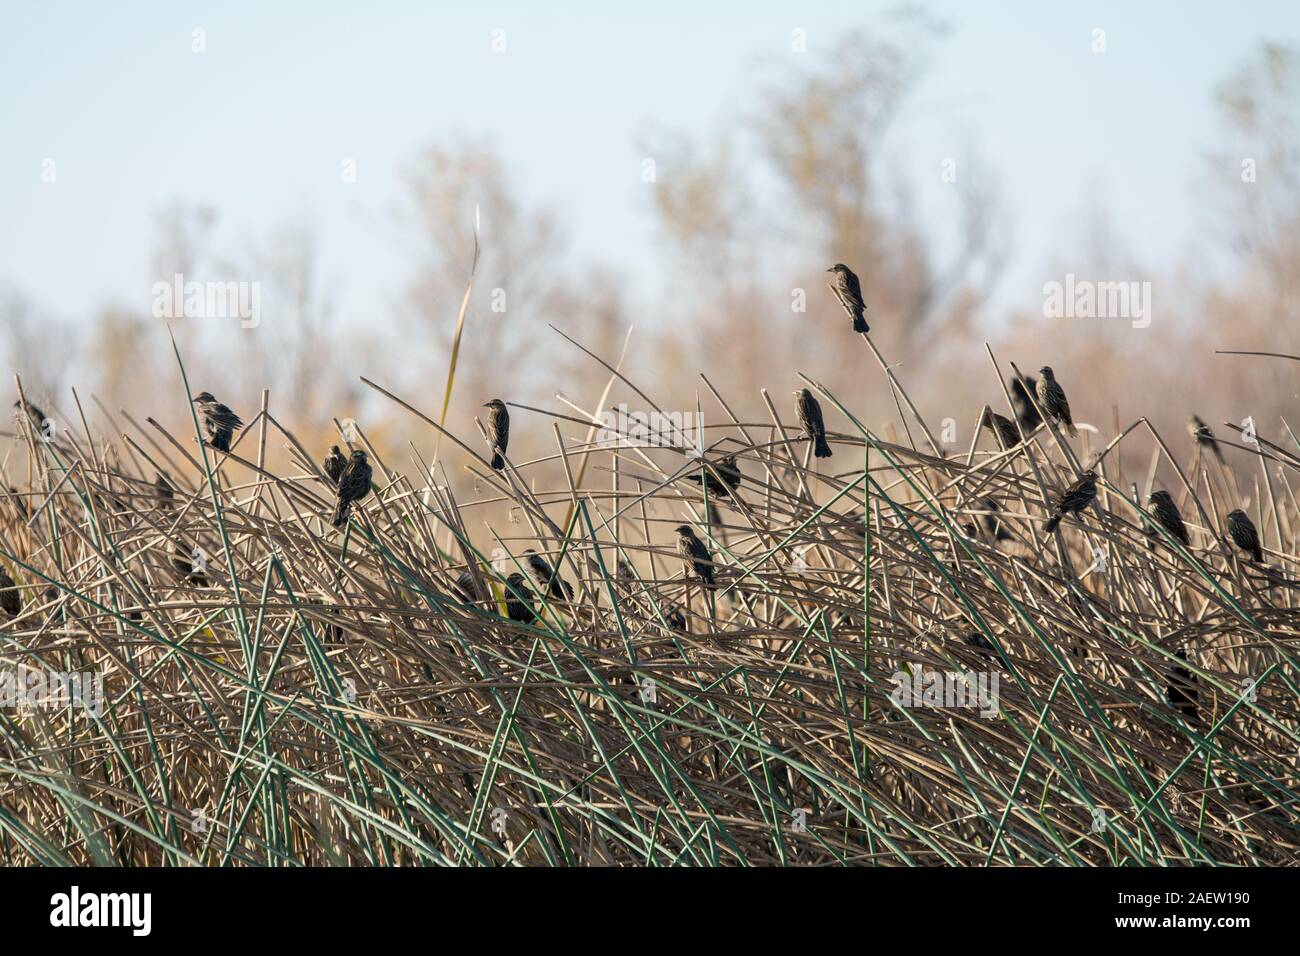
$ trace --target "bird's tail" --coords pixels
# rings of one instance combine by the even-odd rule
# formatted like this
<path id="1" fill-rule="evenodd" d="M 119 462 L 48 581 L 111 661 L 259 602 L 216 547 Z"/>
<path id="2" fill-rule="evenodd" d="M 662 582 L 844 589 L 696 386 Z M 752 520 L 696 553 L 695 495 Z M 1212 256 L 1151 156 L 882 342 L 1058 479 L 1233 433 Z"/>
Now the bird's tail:
<path id="1" fill-rule="evenodd" d="M 344 500 L 341 500 L 337 503 L 332 523 L 335 528 L 342 527 L 346 520 L 349 511 L 350 503 Z"/>
<path id="2" fill-rule="evenodd" d="M 500 471 L 504 470 L 505 464 L 503 457 L 499 452 L 495 452 L 491 461 L 490 466 L 493 470 Z"/>
<path id="3" fill-rule="evenodd" d="M 869 327 L 860 311 L 859 313 L 855 314 L 853 320 L 853 331 L 857 333 L 865 333 L 869 332 Z"/>
<path id="4" fill-rule="evenodd" d="M 1072 421 L 1065 423 L 1067 431 L 1071 437 L 1077 437 L 1078 433 L 1078 429 L 1077 428 Z"/>
<path id="5" fill-rule="evenodd" d="M 1045 532 L 1048 534 L 1054 532 L 1061 522 L 1063 515 L 1058 513 L 1051 518 L 1045 525 Z"/>
<path id="6" fill-rule="evenodd" d="M 816 438 L 814 457 L 821 458 L 831 457 L 832 453 L 824 435 L 818 435 Z"/>

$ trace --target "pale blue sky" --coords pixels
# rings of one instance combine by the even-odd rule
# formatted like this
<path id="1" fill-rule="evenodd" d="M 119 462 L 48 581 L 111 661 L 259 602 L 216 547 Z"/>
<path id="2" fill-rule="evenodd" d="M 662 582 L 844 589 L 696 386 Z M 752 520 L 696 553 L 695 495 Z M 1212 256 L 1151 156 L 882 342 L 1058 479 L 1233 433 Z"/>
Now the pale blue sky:
<path id="1" fill-rule="evenodd" d="M 871 26 L 888 3 L 572 4 L 546 16 L 519 5 L 400 3 L 74 3 L 7 0 L 0 7 L 0 172 L 0 277 L 67 318 L 83 316 L 110 299 L 148 309 L 154 214 L 173 199 L 212 204 L 222 212 L 217 246 L 265 240 L 287 219 L 305 219 L 315 225 L 344 318 L 372 316 L 395 302 L 409 261 L 391 217 L 401 194 L 401 172 L 421 146 L 456 133 L 489 137 L 518 176 L 522 195 L 555 208 L 577 256 L 618 265 L 651 290 L 662 282 L 637 142 L 654 125 L 705 135 L 729 110 L 746 106 L 755 73 L 790 57 L 790 30 L 806 29 L 811 57 L 853 25 Z M 1154 268 L 1171 264 L 1200 233 L 1195 184 L 1216 129 L 1209 99 L 1214 85 L 1264 39 L 1297 41 L 1294 4 L 1182 2 L 1141 3 L 935 2 L 927 8 L 951 24 L 891 150 L 891 167 L 916 168 L 921 190 L 940 189 L 938 163 L 975 139 L 1002 178 L 1015 240 L 1012 264 L 998 292 L 998 306 L 1038 308 L 1045 260 L 1068 252 L 1092 199 L 1102 197 L 1127 246 Z M 358 182 L 341 184 L 338 165 L 345 156 L 358 161 Z M 1107 30 L 1107 54 L 1089 52 L 1093 27 Z M 193 28 L 206 29 L 207 53 L 190 52 Z M 57 161 L 57 184 L 41 183 L 42 160 Z M 494 28 L 506 30 L 505 56 L 489 49 Z"/>

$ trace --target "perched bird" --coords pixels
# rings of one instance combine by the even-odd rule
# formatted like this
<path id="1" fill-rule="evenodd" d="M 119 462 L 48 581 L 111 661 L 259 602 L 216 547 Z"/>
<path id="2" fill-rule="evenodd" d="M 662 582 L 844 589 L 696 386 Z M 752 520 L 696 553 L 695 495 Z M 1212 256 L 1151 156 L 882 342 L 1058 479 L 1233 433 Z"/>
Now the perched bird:
<path id="1" fill-rule="evenodd" d="M 859 333 L 869 332 L 869 327 L 864 319 L 865 307 L 858 277 L 845 265 L 838 263 L 826 271 L 833 274 L 829 286 L 853 322 L 853 331 Z"/>
<path id="2" fill-rule="evenodd" d="M 21 594 L 15 581 L 4 571 L 0 569 L 0 608 L 9 616 L 16 617 L 21 613 L 22 607 Z"/>
<path id="3" fill-rule="evenodd" d="M 483 596 L 473 572 L 467 568 L 458 575 L 453 588 L 458 596 L 467 603 L 472 603 L 482 600 Z"/>
<path id="4" fill-rule="evenodd" d="M 181 582 L 189 582 L 198 587 L 207 587 L 209 582 L 206 573 L 206 564 L 198 549 L 190 549 L 182 542 L 178 540 L 173 545 L 172 563 L 177 577 Z"/>
<path id="5" fill-rule="evenodd" d="M 675 529 L 678 535 L 677 548 L 685 563 L 688 577 L 692 572 L 699 577 L 704 587 L 709 589 L 716 588 L 712 556 L 706 545 L 696 535 L 693 529 L 688 525 L 682 524 Z"/>
<path id="6" fill-rule="evenodd" d="M 1150 493 L 1148 500 L 1149 512 L 1156 522 L 1186 547 L 1190 545 L 1190 538 L 1178 508 L 1167 491 L 1163 490 L 1158 490 Z M 1151 533 L 1155 533 L 1153 528 Z"/>
<path id="7" fill-rule="evenodd" d="M 1170 682 L 1166 690 L 1167 700 L 1170 706 L 1179 711 L 1189 720 L 1195 720 L 1199 717 L 1197 683 L 1197 678 L 1190 670 L 1180 665 L 1173 665 L 1169 673 Z M 1175 657 L 1186 664 L 1187 661 L 1186 650 L 1180 648 L 1175 653 Z"/>
<path id="8" fill-rule="evenodd" d="M 1015 407 L 1017 418 L 1025 434 L 1032 432 L 1042 421 L 1041 416 L 1030 395 L 1037 395 L 1037 380 L 1032 376 L 1025 376 L 1023 382 L 1018 378 L 1013 378 L 1010 383 L 1010 389 L 1012 402 Z"/>
<path id="9" fill-rule="evenodd" d="M 549 599 L 561 602 L 571 601 L 574 593 L 573 587 L 561 578 L 557 570 L 552 568 L 547 560 L 530 548 L 525 550 L 525 564 L 540 593 L 547 595 Z"/>
<path id="10" fill-rule="evenodd" d="M 984 413 L 981 421 L 981 425 L 988 428 L 994 435 L 1003 450 L 1009 450 L 1021 444 L 1021 435 L 1014 422 L 985 406 Z"/>
<path id="11" fill-rule="evenodd" d="M 1263 559 L 1262 550 L 1255 525 L 1244 511 L 1235 509 L 1226 516 L 1227 527 L 1232 540 L 1238 548 L 1250 555 L 1252 563 L 1262 563 Z"/>
<path id="12" fill-rule="evenodd" d="M 507 450 L 509 438 L 509 413 L 503 401 L 499 399 L 494 399 L 482 406 L 490 410 L 487 420 L 487 429 L 490 444 L 494 453 L 490 464 L 491 468 L 497 471 L 502 471 L 505 466 L 504 455 Z"/>
<path id="13" fill-rule="evenodd" d="M 21 493 L 15 486 L 9 486 L 9 493 L 13 500 L 14 507 L 24 519 L 29 518 L 29 509 Z"/>
<path id="14" fill-rule="evenodd" d="M 352 452 L 350 459 L 339 476 L 335 511 L 332 525 L 337 528 L 345 524 L 351 505 L 365 498 L 371 492 L 373 470 L 368 462 L 365 450 L 356 449 Z"/>
<path id="15" fill-rule="evenodd" d="M 686 620 L 684 615 L 680 609 L 673 609 L 667 616 L 667 622 L 670 629 L 678 633 L 685 634 L 689 633 Z"/>
<path id="16" fill-rule="evenodd" d="M 987 658 L 1000 660 L 1009 669 L 1010 665 L 1005 655 L 990 641 L 981 633 L 977 631 L 964 636 L 963 642 L 967 645 L 977 649 Z"/>
<path id="17" fill-rule="evenodd" d="M 171 510 L 174 506 L 174 491 L 170 483 L 163 474 L 158 472 L 154 483 L 155 493 L 161 507 L 165 510 Z"/>
<path id="18" fill-rule="evenodd" d="M 341 475 L 347 464 L 347 460 L 338 445 L 333 445 L 329 453 L 322 463 L 322 469 L 329 480 L 333 485 L 337 486 Z"/>
<path id="19" fill-rule="evenodd" d="M 805 434 L 815 445 L 814 455 L 818 458 L 830 457 L 832 452 L 826 440 L 826 433 L 821 409 L 818 402 L 807 388 L 795 390 L 798 418 Z"/>
<path id="20" fill-rule="evenodd" d="M 1063 426 L 1071 436 L 1077 436 L 1077 429 L 1072 420 L 1069 404 L 1062 388 L 1056 380 L 1052 368 L 1044 365 L 1039 371 L 1042 377 L 1036 384 L 1037 397 L 1043 412 L 1058 424 Z"/>
<path id="21" fill-rule="evenodd" d="M 207 434 L 209 443 L 215 450 L 230 453 L 233 434 L 243 426 L 242 419 L 227 406 L 221 403 L 209 392 L 203 391 L 193 399 L 193 403 L 198 405 L 204 429 Z"/>
<path id="22" fill-rule="evenodd" d="M 39 435 L 43 434 L 45 422 L 49 420 L 44 411 L 31 402 L 20 399 L 14 403 L 14 408 L 24 411 L 34 431 Z"/>
<path id="23" fill-rule="evenodd" d="M 533 599 L 533 593 L 528 587 L 522 574 L 516 572 L 509 575 L 506 581 L 506 600 L 507 614 L 510 619 L 518 623 L 531 624 L 537 621 L 537 615 L 534 608 Z"/>
<path id="24" fill-rule="evenodd" d="M 1217 457 L 1221 464 L 1225 463 L 1222 451 L 1209 426 L 1194 413 L 1187 421 L 1187 428 L 1189 435 L 1196 446 L 1202 450 L 1208 449 Z"/>
<path id="25" fill-rule="evenodd" d="M 689 472 L 684 476 L 688 479 L 704 485 L 710 495 L 727 498 L 741 483 L 742 475 L 735 455 L 722 456 L 716 463 L 708 463 L 702 479 L 700 472 Z"/>
<path id="26" fill-rule="evenodd" d="M 1050 533 L 1055 531 L 1062 519 L 1068 514 L 1078 515 L 1092 503 L 1096 496 L 1096 474 L 1092 471 L 1088 471 L 1065 491 L 1055 508 L 1055 513 L 1045 526 L 1045 532 Z"/>

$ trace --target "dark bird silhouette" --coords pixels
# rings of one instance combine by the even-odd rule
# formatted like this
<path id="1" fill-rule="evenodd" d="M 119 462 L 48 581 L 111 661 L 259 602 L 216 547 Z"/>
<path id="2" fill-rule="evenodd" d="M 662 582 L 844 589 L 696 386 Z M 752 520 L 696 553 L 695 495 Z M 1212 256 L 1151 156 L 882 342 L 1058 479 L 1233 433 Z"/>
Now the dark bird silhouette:
<path id="1" fill-rule="evenodd" d="M 702 483 L 711 496 L 729 497 L 731 492 L 741 484 L 742 474 L 735 455 L 726 455 L 714 463 L 707 463 L 703 478 L 699 472 L 688 472 L 684 477 L 695 482 Z"/>
<path id="2" fill-rule="evenodd" d="M 815 444 L 814 455 L 818 458 L 830 457 L 832 452 L 827 442 L 824 422 L 820 404 L 807 388 L 794 390 L 799 421 L 806 436 Z"/>
<path id="3" fill-rule="evenodd" d="M 1152 491 L 1148 498 L 1149 512 L 1156 522 L 1186 547 L 1190 545 L 1190 538 L 1178 508 L 1167 491 L 1163 490 Z"/>
<path id="4" fill-rule="evenodd" d="M 1005 655 L 990 641 L 981 633 L 977 631 L 964 636 L 963 642 L 967 645 L 977 649 L 986 657 L 992 660 L 999 660 L 1010 669 L 1010 665 Z"/>
<path id="5" fill-rule="evenodd" d="M 680 609 L 674 609 L 667 617 L 667 622 L 670 629 L 678 633 L 685 634 L 689 633 L 686 620 L 684 615 Z"/>
<path id="6" fill-rule="evenodd" d="M 353 451 L 339 478 L 333 524 L 336 528 L 341 527 L 347 519 L 350 508 L 353 504 L 362 500 L 370 493 L 372 486 L 373 469 L 368 462 L 366 451 L 358 449 Z"/>
<path id="7" fill-rule="evenodd" d="M 203 426 L 208 438 L 209 444 L 216 450 L 229 453 L 234 432 L 243 427 L 242 419 L 227 406 L 217 401 L 211 393 L 204 391 L 193 399 L 194 404 L 198 405 Z"/>
<path id="8" fill-rule="evenodd" d="M 1048 534 L 1056 530 L 1062 519 L 1068 514 L 1078 515 L 1092 503 L 1096 496 L 1096 474 L 1092 471 L 1088 471 L 1066 490 L 1055 507 L 1055 513 L 1045 526 L 1045 530 Z"/>
<path id="9" fill-rule="evenodd" d="M 1039 404 L 1045 414 L 1059 425 L 1063 426 L 1071 436 L 1077 436 L 1077 429 L 1072 420 L 1069 404 L 1064 391 L 1056 380 L 1052 368 L 1044 365 L 1039 371 L 1042 378 L 1037 382 L 1036 387 Z"/>
<path id="10" fill-rule="evenodd" d="M 1187 430 L 1193 442 L 1199 449 L 1211 451 L 1218 459 L 1220 463 L 1224 465 L 1224 457 L 1222 451 L 1209 426 L 1194 413 L 1187 421 Z"/>
<path id="11" fill-rule="evenodd" d="M 33 403 L 21 399 L 14 402 L 14 408 L 25 412 L 33 430 L 37 435 L 44 436 L 44 423 L 49 420 L 44 411 Z"/>
<path id="12" fill-rule="evenodd" d="M 1181 712 L 1187 720 L 1196 721 L 1199 716 L 1197 682 L 1196 675 L 1185 667 L 1177 664 L 1171 667 L 1169 674 L 1170 683 L 1166 689 L 1167 701 L 1171 707 Z M 1175 653 L 1175 657 L 1184 663 L 1188 662 L 1185 650 L 1180 648 Z"/>
<path id="13" fill-rule="evenodd" d="M 25 520 L 29 517 L 30 511 L 24 499 L 18 489 L 13 486 L 9 486 L 9 493 L 13 500 L 15 508 Z"/>
<path id="14" fill-rule="evenodd" d="M 973 504 L 974 508 L 987 513 L 977 516 L 980 524 L 988 537 L 996 541 L 1010 540 L 1013 536 L 1005 530 L 998 515 L 1000 508 L 995 500 L 988 497 L 977 499 Z"/>
<path id="15" fill-rule="evenodd" d="M 1037 394 L 1037 380 L 1032 376 L 1025 376 L 1023 382 L 1018 378 L 1013 378 L 1010 383 L 1010 389 L 1012 401 L 1020 426 L 1026 435 L 1038 427 L 1042 420 L 1031 396 Z"/>
<path id="16" fill-rule="evenodd" d="M 678 535 L 677 548 L 685 563 L 688 576 L 692 573 L 698 576 L 705 588 L 712 589 L 716 587 L 712 557 L 706 545 L 696 535 L 693 529 L 688 525 L 682 524 L 675 529 Z"/>
<path id="17" fill-rule="evenodd" d="M 505 600 L 509 619 L 518 623 L 533 624 L 538 620 L 533 601 L 534 594 L 528 587 L 522 574 L 517 572 L 507 576 Z"/>
<path id="18" fill-rule="evenodd" d="M 982 426 L 987 428 L 991 431 L 1003 450 L 1009 450 L 1021 444 L 1021 437 L 1015 423 L 986 406 L 981 422 Z"/>
<path id="19" fill-rule="evenodd" d="M 474 603 L 484 599 L 472 570 L 467 568 L 457 576 L 453 589 L 460 598 L 467 603 Z"/>
<path id="20" fill-rule="evenodd" d="M 494 454 L 490 464 L 491 468 L 497 471 L 502 471 L 505 466 L 504 456 L 508 446 L 510 426 L 508 411 L 503 401 L 499 399 L 494 399 L 489 402 L 485 403 L 483 407 L 490 409 L 487 419 L 487 429 L 489 441 Z"/>
<path id="21" fill-rule="evenodd" d="M 833 274 L 829 286 L 853 322 L 853 331 L 859 333 L 869 332 L 869 327 L 864 318 L 866 307 L 862 296 L 859 279 L 847 266 L 838 263 L 826 271 Z"/>
<path id="22" fill-rule="evenodd" d="M 22 607 L 21 593 L 15 581 L 4 571 L 0 569 L 0 607 L 9 617 L 16 617 L 21 613 Z"/>
<path id="23" fill-rule="evenodd" d="M 158 472 L 154 483 L 155 493 L 161 508 L 165 510 L 172 510 L 174 506 L 174 500 L 175 496 L 174 491 L 170 483 L 164 475 Z"/>
<path id="24" fill-rule="evenodd" d="M 549 599 L 561 602 L 572 601 L 574 588 L 566 581 L 561 578 L 557 570 L 552 567 L 547 560 L 530 548 L 525 550 L 525 564 L 531 577 L 537 586 L 539 593 L 546 594 Z"/>
<path id="25" fill-rule="evenodd" d="M 1227 528 L 1232 540 L 1237 547 L 1250 555 L 1252 563 L 1263 563 L 1263 555 L 1256 527 L 1244 511 L 1235 509 L 1226 515 Z"/>
<path id="26" fill-rule="evenodd" d="M 338 445 L 333 445 L 329 453 L 323 461 L 322 468 L 330 483 L 337 486 L 341 475 L 347 464 L 347 460 Z"/>

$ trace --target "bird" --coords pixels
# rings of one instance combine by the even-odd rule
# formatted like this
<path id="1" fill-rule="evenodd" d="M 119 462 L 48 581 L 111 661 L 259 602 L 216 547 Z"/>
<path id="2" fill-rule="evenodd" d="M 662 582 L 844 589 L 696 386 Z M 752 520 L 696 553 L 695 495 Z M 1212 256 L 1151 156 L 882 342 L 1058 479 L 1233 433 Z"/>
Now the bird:
<path id="1" fill-rule="evenodd" d="M 818 458 L 830 457 L 832 452 L 827 442 L 824 422 L 820 405 L 808 389 L 804 388 L 794 391 L 800 423 L 806 436 L 815 444 L 814 455 Z"/>
<path id="2" fill-rule="evenodd" d="M 537 621 L 537 615 L 534 608 L 533 599 L 533 593 L 528 587 L 522 574 L 516 572 L 508 576 L 506 582 L 506 606 L 509 619 L 518 623 L 531 624 Z"/>
<path id="3" fill-rule="evenodd" d="M 229 407 L 221 403 L 209 392 L 203 391 L 193 399 L 193 403 L 198 405 L 209 443 L 216 450 L 229 453 L 234 432 L 242 427 L 243 421 Z"/>
<path id="4" fill-rule="evenodd" d="M 1178 508 L 1167 490 L 1158 490 L 1150 493 L 1147 501 L 1150 513 L 1157 523 L 1184 546 L 1190 546 L 1190 541 L 1189 535 Z"/>
<path id="5" fill-rule="evenodd" d="M 1003 450 L 1009 450 L 1021 444 L 1021 435 L 1013 421 L 993 411 L 986 405 L 981 422 L 981 426 L 990 428 Z"/>
<path id="6" fill-rule="evenodd" d="M 21 594 L 15 581 L 4 571 L 0 569 L 0 608 L 11 617 L 16 617 L 21 613 L 22 607 Z"/>
<path id="7" fill-rule="evenodd" d="M 1218 459 L 1220 463 L 1224 464 L 1224 457 L 1222 451 L 1209 426 L 1198 416 L 1194 414 L 1187 419 L 1187 430 L 1194 444 L 1200 449 L 1209 449 Z"/>
<path id="8" fill-rule="evenodd" d="M 704 463 L 706 468 L 702 478 L 700 473 L 690 471 L 684 476 L 689 480 L 702 483 L 710 495 L 721 497 L 729 497 L 731 492 L 741 484 L 742 474 L 734 454 L 721 457 L 716 463 Z"/>
<path id="9" fill-rule="evenodd" d="M 490 465 L 493 470 L 502 471 L 505 466 L 504 455 L 507 450 L 509 438 L 509 413 L 503 401 L 499 399 L 494 399 L 482 406 L 490 409 L 487 422 L 487 429 L 490 444 L 494 453 Z"/>
<path id="10" fill-rule="evenodd" d="M 1025 434 L 1032 432 L 1042 421 L 1041 416 L 1030 395 L 1037 395 L 1037 380 L 1032 376 L 1024 376 L 1023 382 L 1018 376 L 1010 381 L 1010 389 L 1012 402 L 1015 407 L 1017 418 Z"/>
<path id="11" fill-rule="evenodd" d="M 1262 550 L 1255 525 L 1243 510 L 1235 509 L 1226 515 L 1227 528 L 1233 541 L 1238 548 L 1250 555 L 1252 563 L 1262 563 L 1263 559 Z"/>
<path id="12" fill-rule="evenodd" d="M 158 499 L 160 507 L 166 510 L 171 510 L 174 505 L 174 500 L 175 496 L 174 491 L 170 483 L 162 473 L 158 472 L 154 483 L 155 493 Z"/>
<path id="13" fill-rule="evenodd" d="M 692 572 L 698 576 L 705 588 L 712 589 L 716 587 L 712 557 L 706 545 L 696 535 L 691 526 L 684 524 L 674 529 L 678 535 L 677 548 L 685 563 L 688 577 Z"/>
<path id="14" fill-rule="evenodd" d="M 173 553 L 172 562 L 177 578 L 182 582 L 189 582 L 198 587 L 204 588 L 208 586 L 208 579 L 206 573 L 206 563 L 199 548 L 190 549 L 182 542 L 178 540 L 173 543 Z"/>
<path id="15" fill-rule="evenodd" d="M 465 603 L 473 603 L 482 599 L 482 595 L 473 572 L 467 568 L 458 575 L 453 586 L 456 593 Z"/>
<path id="16" fill-rule="evenodd" d="M 680 609 L 674 609 L 667 615 L 667 622 L 670 629 L 678 633 L 685 634 L 689 634 L 687 623 L 684 615 Z"/>
<path id="17" fill-rule="evenodd" d="M 1166 690 L 1167 700 L 1170 706 L 1179 711 L 1189 720 L 1195 720 L 1199 717 L 1198 700 L 1198 693 L 1194 686 L 1198 683 L 1196 676 L 1187 668 L 1176 664 L 1169 671 L 1170 682 Z M 1181 648 L 1175 652 L 1175 657 L 1185 664 L 1188 660 L 1186 650 Z"/>
<path id="18" fill-rule="evenodd" d="M 864 318 L 866 306 L 863 300 L 859 280 L 852 270 L 840 263 L 825 271 L 833 274 L 834 278 L 828 284 L 853 323 L 853 331 L 857 333 L 869 333 L 869 327 Z"/>
<path id="19" fill-rule="evenodd" d="M 525 550 L 525 564 L 531 577 L 541 593 L 556 601 L 565 602 L 572 600 L 574 593 L 573 587 L 561 578 L 557 570 L 553 569 L 547 560 L 530 548 Z"/>
<path id="20" fill-rule="evenodd" d="M 373 470 L 367 459 L 365 450 L 357 449 L 352 452 L 349 461 L 340 474 L 338 483 L 336 505 L 332 525 L 337 528 L 345 524 L 351 505 L 365 498 L 371 492 Z"/>
<path id="21" fill-rule="evenodd" d="M 1078 515 L 1092 503 L 1096 496 L 1096 475 L 1094 471 L 1088 471 L 1064 492 L 1055 508 L 1055 513 L 1047 523 L 1044 530 L 1048 533 L 1055 531 L 1062 519 L 1068 514 Z"/>
<path id="22" fill-rule="evenodd" d="M 978 516 L 981 525 L 988 536 L 996 541 L 1010 540 L 1013 536 L 1003 528 L 998 513 L 1000 509 L 996 501 L 988 496 L 976 500 L 974 504 L 975 508 L 986 513 Z"/>
<path id="23" fill-rule="evenodd" d="M 44 434 L 45 422 L 49 420 L 44 411 L 31 402 L 23 399 L 14 402 L 14 408 L 24 411 L 34 431 L 39 435 Z"/>
<path id="24" fill-rule="evenodd" d="M 342 453 L 338 445 L 333 445 L 322 464 L 322 468 L 330 483 L 337 486 L 340 477 L 347 464 L 347 460 Z"/>
<path id="25" fill-rule="evenodd" d="M 1038 400 L 1043 412 L 1057 423 L 1064 426 L 1071 436 L 1077 436 L 1077 429 L 1072 420 L 1069 404 L 1063 390 L 1055 378 L 1052 368 L 1044 365 L 1039 371 L 1042 377 L 1036 384 Z"/>

